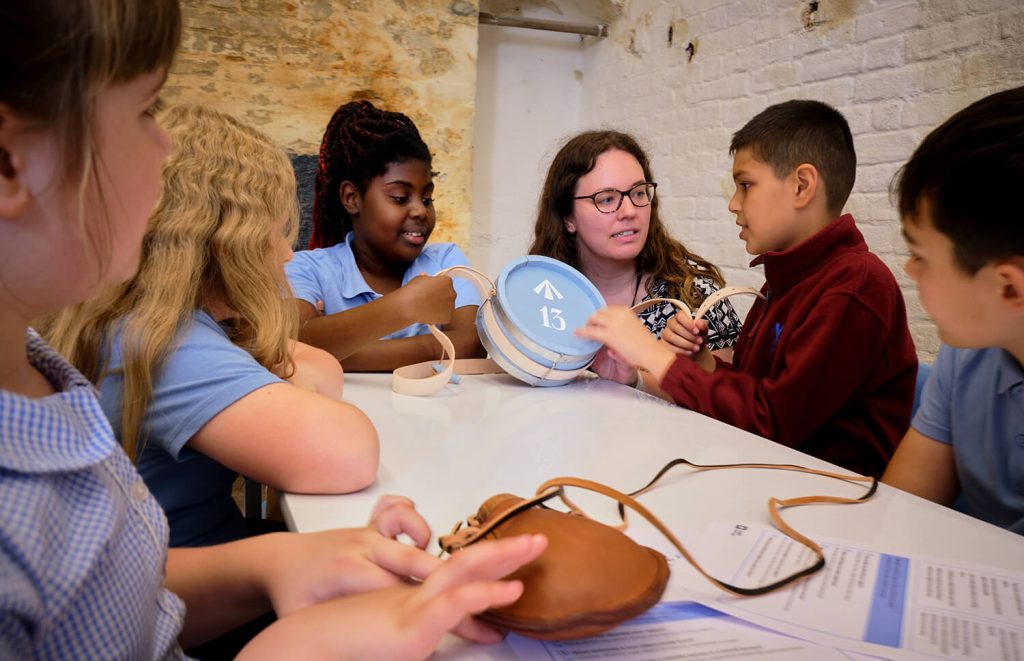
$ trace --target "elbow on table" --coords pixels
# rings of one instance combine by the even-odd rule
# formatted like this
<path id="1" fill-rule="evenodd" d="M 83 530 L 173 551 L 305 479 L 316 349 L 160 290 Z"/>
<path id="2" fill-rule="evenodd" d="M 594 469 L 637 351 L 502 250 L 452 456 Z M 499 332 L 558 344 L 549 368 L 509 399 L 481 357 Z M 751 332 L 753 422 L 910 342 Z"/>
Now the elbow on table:
<path id="1" fill-rule="evenodd" d="M 377 432 L 371 421 L 357 408 L 346 405 L 349 410 L 342 420 L 319 420 L 320 433 L 328 432 L 328 436 L 318 445 L 320 450 L 307 452 L 301 461 L 302 467 L 298 470 L 290 470 L 287 475 L 282 475 L 278 488 L 287 492 L 298 493 L 342 494 L 357 491 L 372 485 L 375 480 L 379 464 L 379 440 Z M 296 433 L 303 434 L 303 430 L 296 429 Z"/>

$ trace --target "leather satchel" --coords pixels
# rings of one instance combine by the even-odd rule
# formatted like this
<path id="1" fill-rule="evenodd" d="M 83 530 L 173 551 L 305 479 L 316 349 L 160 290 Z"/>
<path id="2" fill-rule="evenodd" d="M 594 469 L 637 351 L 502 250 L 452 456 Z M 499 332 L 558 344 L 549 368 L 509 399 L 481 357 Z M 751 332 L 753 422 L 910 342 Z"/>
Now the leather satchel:
<path id="1" fill-rule="evenodd" d="M 519 507 L 518 511 L 502 525 L 492 530 L 489 536 L 496 538 L 532 533 L 545 534 L 552 543 L 540 558 L 513 573 L 507 578 L 520 580 L 529 587 L 518 601 L 505 607 L 489 610 L 479 617 L 499 629 L 513 631 L 532 638 L 555 640 L 575 639 L 597 634 L 644 612 L 660 600 L 669 579 L 668 562 L 663 554 L 638 544 L 617 529 L 585 517 L 533 506 L 534 502 L 509 494 L 500 494 L 489 499 L 479 507 L 475 520 L 482 526 Z"/>
<path id="2" fill-rule="evenodd" d="M 755 464 L 697 465 L 682 458 L 667 463 L 647 485 L 627 495 L 603 484 L 572 477 L 557 478 L 540 485 L 534 498 L 526 499 L 506 493 L 490 497 L 465 523 L 457 523 L 450 534 L 441 537 L 439 543 L 444 552 L 452 553 L 482 539 L 496 539 L 530 533 L 547 535 L 548 547 L 540 557 L 505 578 L 523 581 L 524 591 L 518 602 L 486 611 L 477 617 L 499 629 L 532 638 L 551 640 L 570 640 L 596 635 L 646 611 L 660 600 L 670 576 L 666 558 L 658 551 L 639 545 L 622 532 L 626 524 L 625 507 L 634 510 L 654 525 L 701 575 L 723 590 L 740 597 L 764 594 L 814 574 L 825 566 L 825 557 L 819 545 L 790 527 L 781 517 L 780 509 L 814 503 L 855 504 L 869 499 L 877 490 L 877 480 L 871 477 L 834 473 L 787 464 Z M 866 492 L 859 497 L 809 496 L 781 500 L 773 497 L 768 501 L 770 516 L 778 529 L 813 552 L 814 562 L 768 585 L 750 588 L 732 585 L 708 574 L 676 537 L 659 519 L 632 497 L 651 489 L 667 471 L 682 464 L 699 471 L 727 469 L 773 469 L 815 474 L 852 483 L 871 483 Z M 616 528 L 591 519 L 568 498 L 564 488 L 570 486 L 598 492 L 618 501 L 622 524 Z M 566 512 L 548 508 L 545 503 L 557 497 L 570 509 Z"/>

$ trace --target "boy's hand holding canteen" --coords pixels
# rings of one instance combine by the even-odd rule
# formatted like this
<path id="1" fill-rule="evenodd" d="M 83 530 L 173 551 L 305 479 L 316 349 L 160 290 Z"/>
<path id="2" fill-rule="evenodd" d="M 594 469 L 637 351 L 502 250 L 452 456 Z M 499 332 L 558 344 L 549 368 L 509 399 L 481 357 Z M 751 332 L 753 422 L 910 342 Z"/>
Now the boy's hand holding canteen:
<path id="1" fill-rule="evenodd" d="M 616 354 L 619 360 L 634 368 L 639 367 L 648 371 L 660 382 L 676 357 L 672 350 L 662 343 L 647 330 L 634 311 L 624 306 L 610 306 L 597 311 L 584 326 L 575 331 L 576 336 L 600 342 Z"/>
<path id="2" fill-rule="evenodd" d="M 414 278 L 395 292 L 402 297 L 403 308 L 410 323 L 419 323 L 441 325 L 449 323 L 455 308 L 456 294 L 450 275 L 428 276 L 424 274 Z"/>

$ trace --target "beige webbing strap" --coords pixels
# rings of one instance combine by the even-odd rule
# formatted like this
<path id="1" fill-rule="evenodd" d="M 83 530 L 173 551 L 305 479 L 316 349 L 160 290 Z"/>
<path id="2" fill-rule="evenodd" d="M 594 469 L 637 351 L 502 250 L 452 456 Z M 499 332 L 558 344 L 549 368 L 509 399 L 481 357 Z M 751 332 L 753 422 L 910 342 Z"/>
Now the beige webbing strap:
<path id="1" fill-rule="evenodd" d="M 453 344 L 450 338 L 434 324 L 428 324 L 428 329 L 442 347 L 442 355 L 440 361 L 426 361 L 394 369 L 391 387 L 394 393 L 416 396 L 428 396 L 441 390 L 451 379 L 453 374 L 480 374 L 503 373 L 502 369 L 490 359 L 456 359 Z M 440 271 L 435 275 L 459 275 L 475 284 L 483 301 L 496 294 L 493 283 L 481 272 L 468 266 L 454 266 Z M 439 362 L 441 370 L 434 369 Z"/>
<path id="2" fill-rule="evenodd" d="M 717 304 L 724 299 L 741 294 L 750 294 L 763 299 L 766 297 L 758 290 L 750 287 L 736 286 L 728 286 L 715 291 L 705 299 L 695 312 L 691 311 L 688 305 L 680 300 L 672 298 L 654 298 L 643 301 L 631 307 L 634 312 L 640 312 L 658 303 L 669 303 L 682 310 L 693 319 L 700 319 Z"/>
<path id="3" fill-rule="evenodd" d="M 586 516 L 565 494 L 564 487 L 571 486 L 596 492 L 616 500 L 625 525 L 625 506 L 641 515 L 666 537 L 687 561 L 706 579 L 723 590 L 739 596 L 755 596 L 775 590 L 816 572 L 825 566 L 824 553 L 819 545 L 790 526 L 781 516 L 780 509 L 816 503 L 841 504 L 854 504 L 866 501 L 877 491 L 877 479 L 856 475 L 847 475 L 787 464 L 758 464 L 698 465 L 681 458 L 667 463 L 648 484 L 628 495 L 602 484 L 581 478 L 562 477 L 549 480 L 538 487 L 536 496 L 517 505 L 481 525 L 473 518 L 467 519 L 467 528 L 458 523 L 449 534 L 438 539 L 442 549 L 449 553 L 481 539 L 502 523 L 518 514 L 557 496 L 570 508 L 572 514 Z M 711 575 L 702 567 L 672 532 L 651 512 L 632 497 L 648 491 L 668 470 L 679 465 L 687 465 L 700 471 L 744 468 L 786 470 L 818 475 L 849 482 L 866 482 L 871 484 L 864 494 L 856 498 L 832 496 L 809 496 L 786 499 L 770 498 L 768 502 L 769 513 L 773 522 L 781 532 L 814 553 L 815 560 L 812 564 L 768 585 L 752 588 L 734 586 Z"/>

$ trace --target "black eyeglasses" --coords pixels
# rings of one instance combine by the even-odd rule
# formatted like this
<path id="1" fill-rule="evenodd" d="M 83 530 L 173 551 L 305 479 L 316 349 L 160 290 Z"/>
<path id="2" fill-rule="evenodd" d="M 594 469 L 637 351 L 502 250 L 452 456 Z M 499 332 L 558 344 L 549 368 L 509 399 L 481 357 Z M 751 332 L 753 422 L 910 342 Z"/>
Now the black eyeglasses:
<path id="1" fill-rule="evenodd" d="M 603 190 L 588 196 L 576 196 L 573 200 L 590 199 L 598 210 L 603 213 L 612 213 L 617 211 L 621 206 L 623 199 L 628 196 L 632 204 L 636 207 L 645 207 L 651 204 L 654 200 L 657 183 L 653 182 L 641 182 L 626 191 L 611 189 Z"/>

